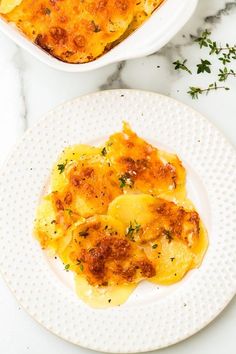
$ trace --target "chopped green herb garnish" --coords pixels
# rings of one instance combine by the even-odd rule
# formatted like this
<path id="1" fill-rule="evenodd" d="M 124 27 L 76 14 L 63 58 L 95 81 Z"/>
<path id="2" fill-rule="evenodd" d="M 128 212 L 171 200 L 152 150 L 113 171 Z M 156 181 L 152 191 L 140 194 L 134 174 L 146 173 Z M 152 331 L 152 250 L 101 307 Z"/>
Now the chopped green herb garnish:
<path id="1" fill-rule="evenodd" d="M 97 33 L 101 31 L 101 27 L 100 29 L 99 25 L 95 24 L 95 23 L 92 19 L 91 23 L 93 27 L 93 32 Z"/>
<path id="2" fill-rule="evenodd" d="M 70 268 L 70 264 L 66 264 L 65 266 L 65 270 L 68 270 Z"/>
<path id="3" fill-rule="evenodd" d="M 141 225 L 137 223 L 136 219 L 132 225 L 132 223 L 131 221 L 127 231 L 126 236 L 132 241 L 134 241 L 134 234 L 139 232 Z"/>
<path id="4" fill-rule="evenodd" d="M 72 214 L 74 212 L 70 209 L 65 209 L 71 217 Z"/>
<path id="5" fill-rule="evenodd" d="M 51 14 L 51 10 L 49 8 L 45 8 L 44 11 L 46 15 L 50 15 Z"/>
<path id="6" fill-rule="evenodd" d="M 62 164 L 58 164 L 57 167 L 59 171 L 60 174 L 64 172 L 67 162 L 67 160 Z"/>
<path id="7" fill-rule="evenodd" d="M 124 188 L 125 186 L 129 186 L 131 189 L 134 183 L 129 174 L 126 173 L 119 178 L 120 184 L 120 188 Z"/>
<path id="8" fill-rule="evenodd" d="M 159 246 L 157 244 L 153 244 L 152 247 L 154 249 L 155 249 Z"/>
<path id="9" fill-rule="evenodd" d="M 84 269 L 84 268 L 83 264 L 80 264 L 80 270 L 83 271 Z"/>
<path id="10" fill-rule="evenodd" d="M 204 72 L 211 73 L 211 68 L 210 70 L 211 63 L 210 61 L 201 59 L 201 63 L 197 64 L 197 74 L 204 73 Z"/>
<path id="11" fill-rule="evenodd" d="M 172 242 L 173 237 L 170 231 L 168 230 L 164 230 L 163 233 L 166 237 L 166 238 L 170 244 L 171 240 Z"/>
<path id="12" fill-rule="evenodd" d="M 126 179 L 124 177 L 120 177 L 119 179 L 120 183 L 120 188 L 121 188 L 125 187 L 126 183 Z"/>
<path id="13" fill-rule="evenodd" d="M 89 229 L 85 230 L 79 232 L 79 236 L 84 237 L 86 238 L 89 234 L 88 230 Z"/>
<path id="14" fill-rule="evenodd" d="M 104 147 L 101 152 L 102 155 L 105 156 L 106 156 L 107 152 L 106 147 Z"/>

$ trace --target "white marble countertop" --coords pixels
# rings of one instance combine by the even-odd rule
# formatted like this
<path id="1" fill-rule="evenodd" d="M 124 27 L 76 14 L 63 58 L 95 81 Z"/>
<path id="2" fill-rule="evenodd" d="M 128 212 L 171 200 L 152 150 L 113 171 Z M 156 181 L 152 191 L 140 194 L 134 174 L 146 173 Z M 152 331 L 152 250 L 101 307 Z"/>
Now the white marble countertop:
<path id="1" fill-rule="evenodd" d="M 133 88 L 154 91 L 173 97 L 187 104 L 202 113 L 216 125 L 235 146 L 236 142 L 236 78 L 231 78 L 227 81 L 230 91 L 219 90 L 194 101 L 186 92 L 189 86 L 205 86 L 215 81 L 216 72 L 199 76 L 195 74 L 190 76 L 183 72 L 179 73 L 173 69 L 172 62 L 177 59 L 187 58 L 190 66 L 199 62 L 201 57 L 208 58 L 207 52 L 201 52 L 192 38 L 206 28 L 212 30 L 212 38 L 221 42 L 235 44 L 236 18 L 236 0 L 200 0 L 195 13 L 189 22 L 173 40 L 161 50 L 151 56 L 108 66 L 104 68 L 88 73 L 65 73 L 54 70 L 39 62 L 0 33 L 0 163 L 3 163 L 12 146 L 25 131 L 29 127 L 47 111 L 66 100 L 88 93 L 99 90 L 119 88 Z M 90 351 L 75 346 L 60 339 L 48 332 L 28 316 L 14 298 L 0 277 L 0 353 L 9 354 L 41 353 L 48 354 L 55 353 L 60 354 L 89 353 Z M 236 316 L 236 303 L 235 298 L 218 318 L 206 328 L 187 340 L 174 346 L 159 351 L 158 353 L 173 354 L 198 353 L 219 354 L 223 353 L 232 354 L 236 352 L 235 326 Z M 212 63 L 216 65 L 216 59 L 211 57 Z"/>

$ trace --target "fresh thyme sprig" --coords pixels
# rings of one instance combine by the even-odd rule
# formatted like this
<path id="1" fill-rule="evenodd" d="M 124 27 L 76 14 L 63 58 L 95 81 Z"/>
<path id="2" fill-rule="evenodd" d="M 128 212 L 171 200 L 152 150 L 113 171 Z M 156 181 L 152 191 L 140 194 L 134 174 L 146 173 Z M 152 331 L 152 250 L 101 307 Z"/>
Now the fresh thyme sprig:
<path id="1" fill-rule="evenodd" d="M 200 48 L 204 47 L 209 49 L 209 55 L 215 54 L 219 60 L 224 66 L 219 69 L 217 76 L 219 82 L 225 82 L 229 76 L 236 77 L 236 72 L 232 69 L 227 67 L 232 60 L 236 60 L 236 45 L 231 46 L 227 43 L 223 46 L 219 45 L 216 41 L 214 41 L 210 38 L 211 32 L 207 29 L 201 33 L 201 35 L 194 41 L 198 43 Z M 190 86 L 187 92 L 193 99 L 198 99 L 200 95 L 205 94 L 207 95 L 210 91 L 223 90 L 230 90 L 230 88 L 226 86 L 221 86 L 214 82 L 203 88 L 201 87 Z M 201 63 L 196 64 L 197 71 L 196 69 L 197 74 L 206 73 L 211 73 L 211 68 L 212 64 L 209 60 L 205 59 L 201 59 Z M 192 70 L 189 69 L 186 65 L 187 59 L 182 60 L 184 61 L 177 60 L 173 63 L 175 70 L 182 70 L 192 74 Z"/>
<path id="2" fill-rule="evenodd" d="M 218 75 L 219 81 L 226 81 L 228 77 L 228 76 L 232 75 L 230 76 L 236 77 L 236 72 L 231 69 L 229 69 L 226 67 L 222 68 L 224 69 L 219 69 L 219 73 Z"/>
<path id="3" fill-rule="evenodd" d="M 225 66 L 226 64 L 231 62 L 230 54 L 228 53 L 222 53 L 222 55 L 223 56 L 219 57 L 219 61 L 223 61 L 222 62 Z"/>
<path id="4" fill-rule="evenodd" d="M 188 61 L 187 60 L 186 58 L 182 63 L 178 60 L 174 62 L 173 61 L 173 65 L 175 65 L 175 70 L 181 70 L 186 71 L 190 74 L 192 74 L 191 70 L 184 64 Z"/>
<path id="5" fill-rule="evenodd" d="M 134 236 L 134 234 L 139 232 L 141 227 L 141 225 L 136 222 L 138 221 L 134 220 L 134 223 L 130 222 L 130 224 L 127 230 L 126 235 L 130 240 L 134 242 L 135 241 Z"/>
<path id="6" fill-rule="evenodd" d="M 209 54 L 211 55 L 214 54 L 219 54 L 222 52 L 226 51 L 227 53 L 224 54 L 228 55 L 230 58 L 235 59 L 236 59 L 236 45 L 231 46 L 227 43 L 226 42 L 225 46 L 218 45 L 216 41 L 212 41 L 210 37 L 211 33 L 210 31 L 206 29 L 207 30 L 203 31 L 199 37 L 195 39 L 195 42 L 199 42 L 198 43 L 201 49 L 203 47 L 208 47 L 210 50 Z"/>
<path id="7" fill-rule="evenodd" d="M 189 91 L 187 92 L 192 98 L 193 99 L 198 99 L 199 95 L 205 94 L 207 95 L 210 91 L 215 90 L 223 89 L 226 90 L 230 90 L 230 88 L 225 86 L 218 86 L 216 82 L 215 82 L 211 84 L 206 88 L 194 87 L 189 87 Z"/>
<path id="8" fill-rule="evenodd" d="M 198 43 L 201 49 L 203 47 L 208 47 L 210 43 L 209 42 L 209 37 L 211 34 L 211 32 L 206 29 L 206 30 L 202 32 L 202 33 L 199 37 L 195 39 L 195 42 L 199 42 Z"/>

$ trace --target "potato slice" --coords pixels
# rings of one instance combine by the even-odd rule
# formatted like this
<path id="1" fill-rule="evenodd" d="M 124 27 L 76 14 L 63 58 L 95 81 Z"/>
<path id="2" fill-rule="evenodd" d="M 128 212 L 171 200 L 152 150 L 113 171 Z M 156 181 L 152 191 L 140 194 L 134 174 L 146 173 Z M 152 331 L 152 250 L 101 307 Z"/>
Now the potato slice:
<path id="1" fill-rule="evenodd" d="M 71 146 L 65 148 L 53 168 L 51 176 L 51 190 L 54 191 L 58 191 L 65 188 L 65 185 L 67 185 L 68 181 L 66 177 L 66 171 L 72 163 L 77 161 L 81 158 L 96 156 L 100 157 L 100 149 L 92 146 L 80 144 Z"/>
<path id="2" fill-rule="evenodd" d="M 128 298 L 134 290 L 138 284 L 133 283 L 129 284 L 124 284 L 102 287 L 96 287 L 89 284 L 87 280 L 83 277 L 79 275 L 75 275 L 75 287 L 78 297 L 82 299 L 85 303 L 94 308 L 105 308 L 117 306 L 123 304 Z"/>
<path id="3" fill-rule="evenodd" d="M 147 194 L 124 194 L 126 195 L 121 195 L 114 199 L 110 204 L 108 210 L 108 214 L 117 219 L 121 221 L 127 228 L 132 222 L 136 222 L 141 225 L 146 224 L 152 221 L 153 217 L 149 209 L 149 205 L 155 202 L 155 198 Z"/>
<path id="4" fill-rule="evenodd" d="M 192 268 L 193 262 L 193 255 L 190 249 L 184 244 L 178 240 L 172 240 L 170 243 L 166 238 L 163 237 L 152 244 L 156 248 L 146 247 L 146 252 L 149 258 L 156 266 L 156 276 L 150 281 L 163 285 L 167 285 L 172 284 L 182 279 L 185 274 Z"/>
<path id="5" fill-rule="evenodd" d="M 156 274 L 154 281 L 160 284 L 169 284 L 174 283 L 181 279 L 189 269 L 198 266 L 201 262 L 208 244 L 206 231 L 202 223 L 200 222 L 198 214 L 193 210 L 186 210 L 181 206 L 176 205 L 172 202 L 157 198 L 144 194 L 127 194 L 118 197 L 111 203 L 108 210 L 108 214 L 122 221 L 126 227 L 126 233 L 138 246 L 143 248 L 147 256 L 155 266 Z"/>
<path id="6" fill-rule="evenodd" d="M 125 236 L 125 227 L 120 221 L 110 216 L 104 215 L 89 218 L 72 229 L 72 238 L 70 243 L 62 255 L 63 261 L 70 265 L 70 269 L 74 271 L 78 274 L 85 277 L 90 285 L 99 286 L 107 286 L 134 283 L 136 283 L 145 278 L 150 278 L 156 274 L 152 264 L 147 258 L 143 250 L 135 242 L 131 242 L 129 238 Z"/>
<path id="7" fill-rule="evenodd" d="M 52 189 L 58 197 L 57 202 L 61 204 L 61 208 L 69 209 L 83 217 L 89 217 L 95 214 L 104 214 L 107 210 L 108 205 L 113 198 L 122 193 L 122 189 L 119 186 L 119 181 L 110 163 L 104 158 L 103 149 L 92 147 L 85 145 L 77 145 L 65 149 L 59 160 L 55 165 L 53 169 L 51 181 L 51 187 Z"/>
<path id="8" fill-rule="evenodd" d="M 21 4 L 22 0 L 1 0 L 0 3 L 0 13 L 5 14 L 9 13 L 17 6 Z"/>
<path id="9" fill-rule="evenodd" d="M 191 249 L 194 255 L 194 262 L 193 266 L 195 267 L 199 267 L 201 264 L 206 251 L 209 243 L 208 238 L 207 231 L 203 223 L 203 222 L 200 221 L 199 238 L 198 242 L 196 243 L 195 244 Z"/>
<path id="10" fill-rule="evenodd" d="M 70 170 L 66 172 L 69 183 L 68 187 L 72 195 L 72 208 L 75 212 L 84 217 L 89 217 L 95 214 L 105 214 L 110 202 L 123 192 L 119 186 L 119 182 L 113 168 L 106 160 L 88 158 L 79 160 Z"/>
<path id="11" fill-rule="evenodd" d="M 34 227 L 34 232 L 35 236 L 39 241 L 42 247 L 43 248 L 47 248 L 58 252 L 62 252 L 69 242 L 71 238 L 67 230 L 70 229 L 71 225 L 76 225 L 80 222 L 84 221 L 84 219 L 74 214 L 69 213 L 68 210 L 62 210 L 58 212 L 55 210 L 54 201 L 54 192 L 52 194 L 45 196 L 42 200 L 37 210 L 35 222 Z"/>
<path id="12" fill-rule="evenodd" d="M 185 170 L 177 155 L 163 152 L 150 144 L 133 132 L 127 123 L 124 122 L 123 131 L 112 135 L 109 139 L 106 145 L 107 152 L 106 157 L 112 164 L 116 170 L 123 189 L 128 193 L 138 191 L 143 193 L 152 194 L 156 196 L 168 194 L 177 196 L 179 193 L 183 199 L 186 193 L 185 188 Z"/>
<path id="13" fill-rule="evenodd" d="M 163 236 L 164 236 L 169 240 L 178 239 L 192 248 L 198 242 L 199 232 L 199 225 L 200 221 L 198 213 L 194 210 L 187 210 L 170 201 L 159 198 L 155 198 L 146 194 L 126 194 L 118 197 L 111 203 L 108 210 L 108 214 L 122 221 L 126 226 L 131 225 L 134 223 L 139 225 L 136 241 L 143 243 L 151 241 Z"/>
<path id="14" fill-rule="evenodd" d="M 44 197 L 39 206 L 37 212 L 34 227 L 34 232 L 35 236 L 39 241 L 43 249 L 44 248 L 56 248 L 56 244 L 55 240 L 63 236 L 63 233 L 56 223 L 56 216 L 53 205 L 52 200 L 50 195 L 45 197 Z"/>

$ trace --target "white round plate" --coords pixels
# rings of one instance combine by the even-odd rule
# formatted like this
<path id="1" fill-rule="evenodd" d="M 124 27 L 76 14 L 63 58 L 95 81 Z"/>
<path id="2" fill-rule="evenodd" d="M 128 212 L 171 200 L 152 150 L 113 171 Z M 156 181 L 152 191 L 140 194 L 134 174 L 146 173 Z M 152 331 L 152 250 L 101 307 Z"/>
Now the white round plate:
<path id="1" fill-rule="evenodd" d="M 236 264 L 235 260 L 236 248 L 236 214 L 235 210 L 236 192 L 236 155 L 234 150 L 217 129 L 199 114 L 188 107 L 170 98 L 153 93 L 131 90 L 115 90 L 100 92 L 85 96 L 64 104 L 49 113 L 32 129 L 28 130 L 2 169 L 0 180 L 0 269 L 13 293 L 28 313 L 49 330 L 67 340 L 82 346 L 104 352 L 141 352 L 164 347 L 177 342 L 195 333 L 211 321 L 227 304 L 235 293 L 236 287 Z M 192 271 L 179 283 L 166 287 L 161 287 L 145 282 L 139 285 L 126 304 L 116 308 L 101 310 L 91 309 L 79 299 L 74 292 L 69 273 L 63 272 L 61 264 L 56 264 L 46 256 L 32 236 L 32 229 L 36 206 L 49 175 L 52 164 L 65 146 L 76 143 L 99 143 L 114 132 L 121 129 L 123 119 L 128 121 L 136 132 L 155 145 L 177 153 L 182 160 L 187 170 L 187 186 L 190 197 L 194 202 L 208 230 L 209 236 L 209 247 L 200 268 Z"/>

